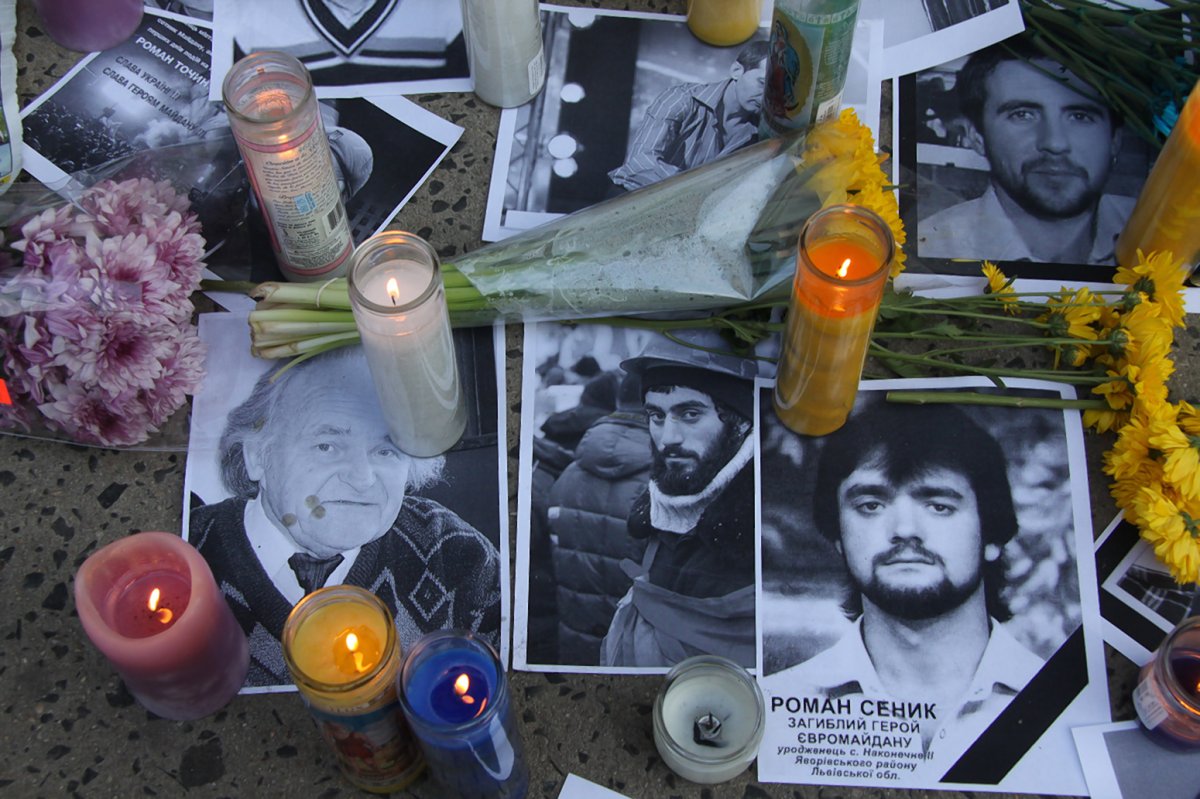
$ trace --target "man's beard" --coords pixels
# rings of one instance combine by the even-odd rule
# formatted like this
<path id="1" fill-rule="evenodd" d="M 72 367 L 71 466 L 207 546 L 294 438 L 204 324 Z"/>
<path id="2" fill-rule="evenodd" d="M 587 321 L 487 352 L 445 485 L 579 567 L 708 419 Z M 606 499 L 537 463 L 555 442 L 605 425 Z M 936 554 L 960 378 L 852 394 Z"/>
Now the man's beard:
<path id="1" fill-rule="evenodd" d="M 661 450 L 652 442 L 652 452 L 653 460 L 651 476 L 659 491 L 667 495 L 681 496 L 697 494 L 703 490 L 740 449 L 745 436 L 731 423 L 726 423 L 718 439 L 705 456 L 677 445 L 669 445 Z M 670 463 L 667 458 L 690 458 L 688 463 Z"/>
<path id="2" fill-rule="evenodd" d="M 1013 185 L 1002 186 L 1014 200 L 1029 213 L 1045 219 L 1069 219 L 1085 212 L 1092 208 L 1096 201 L 1096 194 L 1086 170 L 1069 160 L 1052 156 L 1044 156 L 1021 165 L 1021 178 Z M 1052 186 L 1055 181 L 1067 184 L 1059 187 Z"/>
<path id="3" fill-rule="evenodd" d="M 977 566 L 974 575 L 961 585 L 954 585 L 946 575 L 941 557 L 925 549 L 919 544 L 904 542 L 877 556 L 873 560 L 870 580 L 865 584 L 860 583 L 854 575 L 850 574 L 851 581 L 861 594 L 886 613 L 908 621 L 928 620 L 945 614 L 962 605 L 980 586 L 983 578 L 981 567 Z M 903 553 L 907 556 L 920 556 L 933 565 L 943 567 L 940 581 L 926 586 L 888 585 L 878 577 L 878 566 Z"/>

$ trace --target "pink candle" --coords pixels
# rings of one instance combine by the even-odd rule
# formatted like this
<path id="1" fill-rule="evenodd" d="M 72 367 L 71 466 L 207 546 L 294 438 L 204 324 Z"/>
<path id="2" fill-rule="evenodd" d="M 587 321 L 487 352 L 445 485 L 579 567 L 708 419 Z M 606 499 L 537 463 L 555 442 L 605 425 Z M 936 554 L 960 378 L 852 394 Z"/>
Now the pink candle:
<path id="1" fill-rule="evenodd" d="M 141 22 L 144 8 L 143 0 L 35 0 L 35 5 L 45 31 L 54 41 L 66 48 L 82 52 L 106 50 L 128 39 Z"/>
<path id="2" fill-rule="evenodd" d="M 103 547 L 84 562 L 77 573 L 74 587 L 77 610 L 84 630 L 95 646 L 109 659 L 136 699 L 151 712 L 172 720 L 200 719 L 223 707 L 237 692 L 245 680 L 249 659 L 247 640 L 216 584 L 210 568 L 197 551 L 180 537 L 159 531 L 134 534 Z"/>

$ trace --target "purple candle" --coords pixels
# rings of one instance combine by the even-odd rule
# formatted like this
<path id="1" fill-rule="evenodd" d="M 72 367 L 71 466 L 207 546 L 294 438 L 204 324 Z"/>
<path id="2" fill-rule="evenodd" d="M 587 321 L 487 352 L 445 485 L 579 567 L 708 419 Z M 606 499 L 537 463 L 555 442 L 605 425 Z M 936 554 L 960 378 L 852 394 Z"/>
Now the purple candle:
<path id="1" fill-rule="evenodd" d="M 178 536 L 160 532 L 145 532 L 126 537 L 100 549 L 85 561 L 75 577 L 74 593 L 79 618 L 89 639 L 111 662 L 137 701 L 155 714 L 175 721 L 202 718 L 224 706 L 243 685 L 249 663 L 248 642 L 215 582 L 209 566 L 194 548 Z"/>
<path id="2" fill-rule="evenodd" d="M 35 5 L 45 31 L 54 41 L 66 48 L 82 52 L 101 51 L 112 47 L 128 39 L 141 22 L 144 9 L 143 0 L 35 0 Z"/>

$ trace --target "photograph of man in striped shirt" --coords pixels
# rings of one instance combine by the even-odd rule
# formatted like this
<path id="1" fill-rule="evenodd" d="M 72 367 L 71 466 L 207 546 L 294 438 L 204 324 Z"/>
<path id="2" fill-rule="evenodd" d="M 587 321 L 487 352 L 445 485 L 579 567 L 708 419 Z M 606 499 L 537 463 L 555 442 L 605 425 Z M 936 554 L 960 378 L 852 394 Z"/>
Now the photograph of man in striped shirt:
<path id="1" fill-rule="evenodd" d="M 651 104 L 630 143 L 624 164 L 608 173 L 614 184 L 614 191 L 638 189 L 687 169 L 701 165 L 756 141 L 765 76 L 768 42 L 755 39 L 742 48 L 731 66 L 729 77 L 713 83 L 682 83 L 667 88 Z"/>

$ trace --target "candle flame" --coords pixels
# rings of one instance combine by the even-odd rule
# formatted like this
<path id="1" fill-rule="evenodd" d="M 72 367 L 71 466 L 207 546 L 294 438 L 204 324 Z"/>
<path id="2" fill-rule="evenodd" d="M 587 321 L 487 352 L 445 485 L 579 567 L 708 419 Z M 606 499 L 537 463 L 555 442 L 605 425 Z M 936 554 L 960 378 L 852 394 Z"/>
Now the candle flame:
<path id="1" fill-rule="evenodd" d="M 150 593 L 147 605 L 149 610 L 153 613 L 158 621 L 163 624 L 168 624 L 173 618 L 173 612 L 168 608 L 159 608 L 158 606 L 161 596 L 161 590 L 155 586 Z"/>
<path id="2" fill-rule="evenodd" d="M 846 258 L 840 267 L 837 271 L 838 277 L 842 278 L 846 277 L 852 264 L 852 260 L 850 258 Z"/>
<path id="3" fill-rule="evenodd" d="M 386 285 L 386 290 L 388 295 L 391 300 L 393 305 L 396 305 L 400 293 L 398 283 L 395 277 L 390 277 Z"/>
<path id="4" fill-rule="evenodd" d="M 346 648 L 352 653 L 354 663 L 354 667 L 358 672 L 362 672 L 366 670 L 364 663 L 364 654 L 359 649 L 359 640 L 357 635 L 352 632 L 347 632 L 345 639 Z"/>
<path id="5" fill-rule="evenodd" d="M 464 703 L 473 704 L 475 699 L 467 693 L 470 688 L 470 679 L 468 675 L 464 673 L 459 676 L 455 681 L 454 685 L 454 689 Z"/>

